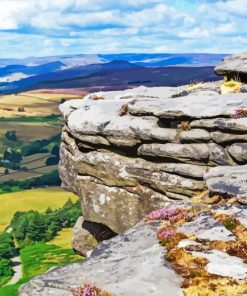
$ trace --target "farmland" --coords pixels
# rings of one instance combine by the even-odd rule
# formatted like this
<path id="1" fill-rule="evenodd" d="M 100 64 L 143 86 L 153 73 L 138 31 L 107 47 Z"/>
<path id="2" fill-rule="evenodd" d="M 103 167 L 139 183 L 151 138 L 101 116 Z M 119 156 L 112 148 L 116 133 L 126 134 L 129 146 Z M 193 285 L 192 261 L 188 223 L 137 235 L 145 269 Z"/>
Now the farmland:
<path id="1" fill-rule="evenodd" d="M 13 193 L 9 193 L 0 195 L 0 205 L 1 203 L 0 212 L 0 232 L 3 232 L 9 224 L 14 214 L 18 211 L 23 211 L 36 210 L 40 212 L 44 212 L 49 206 L 52 209 L 56 209 L 61 207 L 70 197 L 72 201 L 76 201 L 78 198 L 74 194 L 67 192 L 63 190 L 59 187 L 48 187 L 50 188 L 32 189 Z"/>

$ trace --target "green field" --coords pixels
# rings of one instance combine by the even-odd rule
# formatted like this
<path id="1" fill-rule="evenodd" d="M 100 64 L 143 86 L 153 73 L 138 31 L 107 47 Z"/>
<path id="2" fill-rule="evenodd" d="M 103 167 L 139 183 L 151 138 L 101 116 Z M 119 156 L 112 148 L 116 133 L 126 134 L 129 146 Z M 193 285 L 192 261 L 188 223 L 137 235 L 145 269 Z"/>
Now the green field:
<path id="1" fill-rule="evenodd" d="M 37 243 L 39 244 L 31 245 L 26 247 L 21 250 L 21 258 L 23 265 L 23 275 L 21 280 L 17 284 L 13 285 L 7 286 L 0 288 L 0 296 L 18 296 L 18 288 L 23 284 L 27 282 L 34 277 L 42 274 L 48 270 L 53 267 L 64 265 L 70 263 L 81 261 L 83 260 L 83 258 L 75 254 L 72 249 L 64 249 L 60 247 L 54 245 L 50 245 L 43 243 Z"/>
<path id="2" fill-rule="evenodd" d="M 44 212 L 49 206 L 52 209 L 57 209 L 63 206 L 69 197 L 73 201 L 77 201 L 78 197 L 71 193 L 65 191 L 59 187 L 49 187 L 51 188 L 33 189 L 13 193 L 9 193 L 0 195 L 0 232 L 3 232 L 10 223 L 11 220 L 16 211 L 23 211 L 36 210 L 40 212 Z"/>

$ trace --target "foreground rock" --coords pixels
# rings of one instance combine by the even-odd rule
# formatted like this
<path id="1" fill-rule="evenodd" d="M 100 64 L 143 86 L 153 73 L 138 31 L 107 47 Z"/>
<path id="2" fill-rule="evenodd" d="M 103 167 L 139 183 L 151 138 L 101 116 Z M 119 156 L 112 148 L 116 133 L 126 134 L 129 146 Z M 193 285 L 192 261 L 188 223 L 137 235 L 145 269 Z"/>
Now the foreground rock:
<path id="1" fill-rule="evenodd" d="M 215 71 L 216 73 L 220 75 L 224 75 L 228 77 L 228 79 L 239 79 L 244 82 L 247 82 L 247 53 L 241 53 L 243 54 L 238 54 L 228 57 L 225 58 L 221 63 L 216 66 Z"/>
<path id="2" fill-rule="evenodd" d="M 242 296 L 247 294 L 247 265 L 246 240 L 247 212 L 246 207 L 231 204 L 226 205 L 222 204 L 206 206 L 199 204 L 193 206 L 185 203 L 177 203 L 163 211 L 173 212 L 180 209 L 181 213 L 190 213 L 189 220 L 179 217 L 175 220 L 169 219 L 153 221 L 149 220 L 143 221 L 123 234 L 106 242 L 101 243 L 93 252 L 91 256 L 87 261 L 52 269 L 43 275 L 36 278 L 20 288 L 19 296 L 71 296 L 73 289 L 86 283 L 95 285 L 102 290 L 108 291 L 118 296 L 127 296 L 131 295 L 140 296 L 162 296 L 166 294 L 170 296 L 187 295 L 223 295 L 227 296 L 238 295 Z M 148 219 L 160 219 L 157 214 L 151 214 Z M 163 230 L 164 235 L 169 232 L 169 238 L 162 239 L 161 234 Z M 158 243 L 157 237 L 163 244 Z M 232 224 L 228 221 L 237 221 Z M 240 226 L 236 227 L 238 222 Z"/>
<path id="3" fill-rule="evenodd" d="M 157 296 L 163 296 L 165 290 L 168 295 L 173 296 L 182 295 L 182 290 L 180 286 L 181 279 L 162 259 L 165 250 L 159 245 L 156 239 L 156 233 L 157 223 L 153 224 L 141 224 L 122 235 L 108 242 L 104 242 L 93 252 L 91 257 L 87 262 L 74 264 L 60 268 L 56 268 L 45 274 L 33 280 L 25 286 L 20 289 L 20 296 L 47 296 L 51 295 L 62 296 L 72 296 L 70 289 L 82 285 L 84 282 L 96 284 L 99 288 L 112 292 L 119 296 L 125 296 L 129 295 L 144 296 L 152 295 Z"/>

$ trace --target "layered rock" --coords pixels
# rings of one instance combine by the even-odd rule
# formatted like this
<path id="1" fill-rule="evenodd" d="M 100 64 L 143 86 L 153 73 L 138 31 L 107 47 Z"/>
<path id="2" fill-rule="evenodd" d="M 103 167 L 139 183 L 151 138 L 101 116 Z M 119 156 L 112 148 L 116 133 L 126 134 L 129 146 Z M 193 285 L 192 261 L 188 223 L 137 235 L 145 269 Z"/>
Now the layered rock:
<path id="1" fill-rule="evenodd" d="M 217 74 L 227 76 L 229 80 L 230 79 L 238 79 L 244 82 L 247 82 L 247 53 L 241 53 L 243 54 L 238 54 L 224 58 L 223 61 L 216 66 L 215 71 Z"/>
<path id="2" fill-rule="evenodd" d="M 201 88 L 189 92 L 186 87 L 173 88 L 163 87 L 148 88 L 144 87 L 118 92 L 108 92 L 97 95 L 88 95 L 82 100 L 74 100 L 66 102 L 59 107 L 66 123 L 62 133 L 61 158 L 59 168 L 64 188 L 77 194 L 81 200 L 84 219 L 89 222 L 100 223 L 107 226 L 115 233 L 121 233 L 131 227 L 143 218 L 148 212 L 168 205 L 175 200 L 189 200 L 193 196 L 203 191 L 206 187 L 205 181 L 203 177 L 209 168 L 220 166 L 234 166 L 246 164 L 247 126 L 247 118 L 231 118 L 238 108 L 247 108 L 247 98 L 245 93 L 223 95 L 219 94 L 220 85 L 216 84 L 206 84 Z"/>

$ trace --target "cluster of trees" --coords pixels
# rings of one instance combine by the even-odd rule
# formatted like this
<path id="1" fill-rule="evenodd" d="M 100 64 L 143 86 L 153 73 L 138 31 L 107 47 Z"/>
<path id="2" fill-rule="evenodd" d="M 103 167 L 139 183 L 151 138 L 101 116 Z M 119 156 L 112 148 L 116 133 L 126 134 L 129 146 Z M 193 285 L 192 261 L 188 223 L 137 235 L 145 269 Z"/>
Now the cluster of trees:
<path id="1" fill-rule="evenodd" d="M 7 131 L 5 134 L 5 138 L 10 141 L 18 141 L 17 134 L 16 136 L 16 131 L 12 130 L 11 131 Z"/>
<path id="2" fill-rule="evenodd" d="M 59 145 L 60 141 L 60 134 L 58 134 L 48 139 L 38 140 L 34 141 L 28 145 L 23 147 L 22 150 L 22 152 L 23 156 L 27 156 L 32 155 L 38 153 L 45 153 L 49 152 L 47 148 L 45 147 L 48 145 L 54 143 L 54 145 Z"/>
<path id="3" fill-rule="evenodd" d="M 52 210 L 48 208 L 45 213 L 40 213 L 32 210 L 28 212 L 16 212 L 11 222 L 11 226 L 13 229 L 13 234 L 19 245 L 22 246 L 36 242 L 44 242 L 49 241 L 57 235 L 57 234 L 62 228 L 73 227 L 78 218 L 81 214 L 81 210 L 79 201 L 74 203 L 69 199 L 61 209 L 56 210 Z"/>
<path id="4" fill-rule="evenodd" d="M 8 277 L 13 275 L 13 270 L 11 264 L 10 258 L 11 258 L 13 253 L 15 249 L 14 242 L 12 234 L 6 233 L 0 233 L 0 277 Z"/>
<path id="5" fill-rule="evenodd" d="M 46 164 L 47 166 L 52 165 L 58 164 L 59 160 L 59 147 L 58 145 L 54 145 L 54 147 L 53 147 L 51 152 L 52 156 L 51 155 L 48 159 L 47 157 Z"/>
<path id="6" fill-rule="evenodd" d="M 0 166 L 4 167 L 7 169 L 11 168 L 12 169 L 19 169 L 22 159 L 22 154 L 20 149 L 16 149 L 8 148 L 8 150 L 7 148 L 3 154 L 3 157 L 0 158 Z"/>

